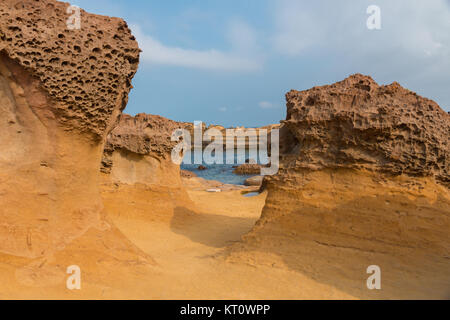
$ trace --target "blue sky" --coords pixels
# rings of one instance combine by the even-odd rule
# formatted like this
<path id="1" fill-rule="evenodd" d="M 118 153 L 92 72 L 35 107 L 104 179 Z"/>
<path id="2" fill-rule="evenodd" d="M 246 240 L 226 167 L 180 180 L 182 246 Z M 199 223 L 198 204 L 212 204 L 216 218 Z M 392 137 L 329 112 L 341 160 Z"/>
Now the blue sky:
<path id="1" fill-rule="evenodd" d="M 354 73 L 370 74 L 380 85 L 397 81 L 406 87 L 436 101 L 445 110 L 450 111 L 450 1 L 446 0 L 339 0 L 318 0 L 314 1 L 290 0 L 169 0 L 74 0 L 70 2 L 90 12 L 125 18 L 143 49 L 139 70 L 133 82 L 134 87 L 125 112 L 134 114 L 142 112 L 161 115 L 179 121 L 201 120 L 209 124 L 259 126 L 278 122 L 286 117 L 284 94 L 291 89 L 302 90 L 339 81 Z M 368 18 L 367 7 L 374 4 L 381 8 L 381 30 L 369 30 L 365 24 Z"/>

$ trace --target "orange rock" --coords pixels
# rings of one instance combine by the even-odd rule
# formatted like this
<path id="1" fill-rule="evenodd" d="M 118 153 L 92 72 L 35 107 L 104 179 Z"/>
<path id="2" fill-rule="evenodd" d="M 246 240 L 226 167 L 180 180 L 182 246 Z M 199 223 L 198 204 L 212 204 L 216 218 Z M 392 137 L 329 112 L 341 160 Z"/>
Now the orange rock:
<path id="1" fill-rule="evenodd" d="M 82 26 L 80 30 L 69 30 L 66 25 L 68 4 L 51 0 L 33 1 L 4 0 L 0 3 L 0 108 L 3 115 L 0 130 L 0 179 L 1 183 L 0 212 L 0 252 L 32 258 L 44 256 L 64 247 L 87 232 L 92 227 L 102 225 L 101 211 L 103 207 L 99 189 L 99 168 L 104 140 L 125 106 L 132 79 L 137 69 L 140 50 L 126 23 L 122 19 L 99 16 L 82 11 Z"/>
<path id="2" fill-rule="evenodd" d="M 265 177 L 263 188 L 269 192 L 262 216 L 253 230 L 231 250 L 229 258 L 271 265 L 274 255 L 282 259 L 287 268 L 301 273 L 358 297 L 371 298 L 448 297 L 448 285 L 450 278 L 450 219 L 449 160 L 450 116 L 434 102 L 405 89 L 396 83 L 388 86 L 380 86 L 367 76 L 355 75 L 333 85 L 313 88 L 305 91 L 292 91 L 287 94 L 287 118 L 282 129 L 280 170 L 278 175 Z M 380 266 L 384 276 L 382 292 L 372 292 L 366 288 L 366 268 L 371 265 Z"/>

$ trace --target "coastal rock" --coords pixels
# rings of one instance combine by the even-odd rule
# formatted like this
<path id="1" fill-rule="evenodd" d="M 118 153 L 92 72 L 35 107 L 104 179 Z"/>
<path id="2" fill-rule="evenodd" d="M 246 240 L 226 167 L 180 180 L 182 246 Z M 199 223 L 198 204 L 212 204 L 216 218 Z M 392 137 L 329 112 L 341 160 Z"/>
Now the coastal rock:
<path id="1" fill-rule="evenodd" d="M 262 134 L 261 130 L 266 130 L 267 136 L 268 146 L 268 150 L 270 150 L 271 140 L 271 136 L 272 130 L 281 128 L 281 124 L 274 124 L 258 128 L 233 127 L 229 128 L 224 128 L 223 126 L 213 125 L 206 127 L 204 123 L 203 126 L 204 137 L 203 144 L 203 148 L 205 148 L 215 139 L 214 135 L 209 136 L 207 130 L 212 129 L 216 130 L 216 133 L 220 133 L 222 137 L 223 141 L 225 147 L 227 143 L 227 130 L 233 130 L 235 134 L 231 136 L 234 140 L 234 148 L 237 150 L 239 146 L 244 146 L 247 151 L 250 147 L 250 141 L 249 136 L 253 133 L 258 137 Z M 193 126 L 191 125 L 188 130 L 190 131 L 193 137 Z M 254 149 L 255 145 L 252 146 Z M 251 159 L 252 161 L 255 159 Z"/>
<path id="2" fill-rule="evenodd" d="M 66 12 L 69 4 L 50 0 L 30 1 L 4 0 L 0 2 L 0 106 L 2 112 L 0 171 L 1 190 L 0 205 L 0 252 L 12 255 L 33 258 L 44 256 L 64 247 L 88 231 L 91 227 L 103 225 L 100 213 L 103 208 L 99 190 L 99 166 L 104 141 L 109 130 L 113 127 L 126 104 L 132 78 L 137 70 L 140 50 L 126 23 L 121 19 L 90 14 L 82 10 L 81 30 L 69 30 L 66 22 L 69 16 Z"/>
<path id="3" fill-rule="evenodd" d="M 287 120 L 283 122 L 292 141 L 288 144 L 284 144 L 288 149 L 283 164 L 286 169 L 303 169 L 319 170 L 327 168 L 337 169 L 341 168 L 364 169 L 395 175 L 406 175 L 420 177 L 433 177 L 440 183 L 450 188 L 450 116 L 433 101 L 419 96 L 415 93 L 403 88 L 396 82 L 387 86 L 380 86 L 369 77 L 357 74 L 333 85 L 315 88 L 301 92 L 293 90 L 287 94 Z"/>
<path id="4" fill-rule="evenodd" d="M 264 178 L 264 176 L 257 176 L 249 178 L 243 183 L 247 186 L 261 186 L 263 182 Z"/>
<path id="5" fill-rule="evenodd" d="M 180 166 L 174 163 L 171 158 L 171 153 L 177 142 L 171 141 L 172 134 L 175 130 L 183 128 L 184 124 L 180 123 L 155 115 L 143 114 L 139 114 L 134 117 L 126 114 L 121 115 L 117 125 L 108 136 L 104 150 L 101 171 L 107 174 L 113 182 L 124 183 L 132 185 L 138 183 L 153 185 L 180 186 Z"/>
<path id="6" fill-rule="evenodd" d="M 261 219 L 250 233 L 230 251 L 229 258 L 271 264 L 275 255 L 281 258 L 280 264 L 358 297 L 368 298 L 383 297 L 396 298 L 432 296 L 439 298 L 448 297 L 448 285 L 450 278 L 450 215 L 449 162 L 450 116 L 431 100 L 419 96 L 395 83 L 382 87 L 369 77 L 357 74 L 335 84 L 302 91 L 292 91 L 287 94 L 287 117 L 281 132 L 281 153 L 279 174 L 265 178 L 264 185 L 268 195 Z M 383 292 L 379 294 L 365 290 L 365 274 L 367 267 L 374 264 L 390 271 L 384 273 Z M 423 285 L 430 289 L 427 294 L 422 291 Z"/>
<path id="7" fill-rule="evenodd" d="M 171 141 L 172 133 L 178 129 L 183 129 L 187 124 L 177 122 L 155 115 L 139 114 L 134 117 L 123 113 L 117 125 L 108 136 L 104 151 L 101 170 L 103 179 L 103 196 L 108 208 L 113 211 L 121 210 L 126 211 L 132 210 L 132 205 L 126 205 L 133 198 L 144 198 L 148 200 L 153 199 L 154 201 L 149 203 L 150 214 L 160 214 L 169 219 L 176 207 L 190 207 L 192 204 L 186 192 L 181 179 L 180 165 L 176 164 L 172 161 L 171 154 L 177 142 Z M 115 184 L 119 187 L 110 187 Z"/>
<path id="8" fill-rule="evenodd" d="M 249 175 L 260 174 L 262 166 L 258 164 L 243 164 L 234 169 L 233 173 L 239 175 Z"/>
<path id="9" fill-rule="evenodd" d="M 185 124 L 177 122 L 155 115 L 143 114 L 139 114 L 134 117 L 126 114 L 121 115 L 117 125 L 108 136 L 103 155 L 101 172 L 110 173 L 113 163 L 112 157 L 116 154 L 121 153 L 143 158 L 145 157 L 167 162 L 167 164 L 171 163 L 171 151 L 178 142 L 171 141 L 172 133 L 178 129 L 184 128 Z"/>
<path id="10" fill-rule="evenodd" d="M 66 13 L 69 4 L 51 0 L 31 1 L 5 0 L 0 5 L 0 13 L 2 17 L 0 24 L 0 50 L 9 58 L 26 70 L 33 78 L 38 79 L 42 89 L 53 103 L 49 109 L 60 125 L 71 131 L 75 129 L 81 132 L 92 134 L 100 140 L 114 124 L 118 115 L 126 106 L 131 85 L 131 81 L 138 67 L 140 49 L 126 22 L 121 19 L 90 14 L 81 9 L 80 30 L 69 30 L 67 22 L 70 15 Z"/>
<path id="11" fill-rule="evenodd" d="M 198 176 L 194 173 L 194 172 L 186 170 L 181 170 L 181 177 L 184 178 L 194 178 Z"/>

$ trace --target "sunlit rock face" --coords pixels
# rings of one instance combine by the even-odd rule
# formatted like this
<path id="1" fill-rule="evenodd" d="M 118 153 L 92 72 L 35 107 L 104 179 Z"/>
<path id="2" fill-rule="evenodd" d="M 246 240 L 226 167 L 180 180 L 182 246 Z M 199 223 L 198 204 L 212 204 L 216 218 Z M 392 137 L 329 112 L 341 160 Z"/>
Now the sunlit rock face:
<path id="1" fill-rule="evenodd" d="M 300 92 L 292 91 L 287 94 L 288 115 L 285 124 L 284 139 L 280 173 L 266 182 L 270 194 L 263 216 L 269 218 L 272 212 L 280 212 L 280 197 L 286 202 L 282 211 L 294 213 L 290 218 L 298 220 L 293 226 L 297 230 L 323 237 L 328 242 L 340 242 L 354 246 L 381 248 L 388 246 L 409 246 L 434 250 L 446 255 L 450 254 L 449 220 L 450 206 L 448 206 L 450 181 L 449 169 L 450 159 L 450 117 L 435 103 L 403 88 L 397 82 L 387 86 L 379 86 L 368 76 L 354 75 L 341 82 Z"/>
<path id="2" fill-rule="evenodd" d="M 264 184 L 268 197 L 260 220 L 251 233 L 246 236 L 243 243 L 236 245 L 231 256 L 249 260 L 247 252 L 254 252 L 259 260 L 270 262 L 277 255 L 286 267 L 309 274 L 318 279 L 349 291 L 357 296 L 366 297 L 364 278 L 366 267 L 377 263 L 391 272 L 386 280 L 385 297 L 419 297 L 426 294 L 419 288 L 426 283 L 434 290 L 431 296 L 444 297 L 448 294 L 450 245 L 450 116 L 433 101 L 419 96 L 395 83 L 382 87 L 369 77 L 357 74 L 337 83 L 304 91 L 292 91 L 287 94 L 287 119 L 283 125 L 280 144 L 281 156 L 279 174 L 265 179 Z"/>
<path id="3" fill-rule="evenodd" d="M 284 123 L 295 142 L 285 146 L 288 156 L 284 162 L 286 170 L 304 168 L 315 170 L 330 168 L 336 169 L 341 168 L 366 169 L 393 175 L 406 175 L 420 177 L 433 177 L 438 182 L 450 188 L 450 130 L 449 115 L 433 101 L 419 96 L 396 83 L 386 86 L 380 86 L 369 77 L 357 74 L 330 86 L 318 87 L 302 92 L 293 90 L 286 95 L 288 111 L 287 119 Z"/>
<path id="4" fill-rule="evenodd" d="M 180 167 L 172 161 L 171 153 L 177 142 L 172 140 L 172 133 L 179 129 L 183 129 L 187 124 L 177 122 L 155 115 L 139 114 L 134 117 L 125 114 L 120 117 L 119 122 L 112 132 L 108 135 L 102 162 L 102 172 L 109 174 L 113 182 L 133 184 L 137 183 L 148 184 L 158 184 L 170 186 L 176 184 L 180 184 Z"/>
<path id="5" fill-rule="evenodd" d="M 134 209 L 131 206 L 123 210 L 124 204 L 134 198 L 145 198 L 149 203 L 147 218 L 160 214 L 165 219 L 170 219 L 177 208 L 189 208 L 193 205 L 183 185 L 181 177 L 180 166 L 172 160 L 172 151 L 178 142 L 172 139 L 172 134 L 179 129 L 188 129 L 193 126 L 187 123 L 176 122 L 156 115 L 139 114 L 134 117 L 123 114 L 117 125 L 108 136 L 103 156 L 101 169 L 105 190 L 103 194 L 112 211 L 120 210 L 130 212 Z"/>
<path id="6" fill-rule="evenodd" d="M 62 247 L 83 234 L 91 227 L 100 224 L 100 213 L 103 207 L 99 191 L 99 169 L 106 136 L 116 123 L 118 116 L 126 105 L 132 79 L 137 69 L 140 49 L 124 20 L 90 14 L 82 10 L 80 29 L 70 30 L 67 26 L 67 11 L 68 4 L 50 0 L 33 1 L 3 0 L 0 4 L 0 105 L 2 113 L 0 134 L 0 252 L 27 257 L 40 257 Z"/>

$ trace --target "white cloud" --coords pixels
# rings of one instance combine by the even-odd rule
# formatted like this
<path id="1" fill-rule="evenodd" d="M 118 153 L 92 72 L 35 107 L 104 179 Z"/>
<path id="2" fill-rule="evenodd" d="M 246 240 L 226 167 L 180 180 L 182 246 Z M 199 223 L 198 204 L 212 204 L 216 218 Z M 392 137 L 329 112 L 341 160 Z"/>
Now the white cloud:
<path id="1" fill-rule="evenodd" d="M 140 47 L 143 51 L 141 55 L 142 60 L 152 64 L 183 67 L 210 70 L 248 72 L 258 70 L 262 68 L 262 61 L 251 56 L 251 53 L 247 52 L 244 54 L 235 51 L 225 52 L 216 49 L 204 50 L 198 50 L 167 46 L 151 36 L 144 34 L 138 25 L 133 25 L 131 28 L 139 43 Z M 238 42 L 241 40 L 233 38 Z M 237 44 L 232 42 L 232 46 Z M 238 47 L 241 44 L 237 43 Z"/>
<path id="2" fill-rule="evenodd" d="M 450 7 L 446 0 L 434 0 L 430 1 L 414 0 L 378 0 L 377 5 L 381 8 L 382 30 L 368 30 L 366 26 L 367 17 L 366 8 L 372 2 L 368 1 L 361 1 L 356 3 L 352 0 L 330 1 L 317 0 L 314 4 L 290 0 L 280 0 L 275 13 L 276 32 L 272 39 L 272 43 L 279 53 L 294 56 L 302 55 L 309 49 L 319 50 L 323 52 L 346 54 L 369 62 L 385 56 L 385 62 L 399 62 L 402 67 L 406 61 L 409 65 L 413 59 L 428 61 L 430 57 L 435 57 L 443 64 L 450 68 Z"/>
<path id="3" fill-rule="evenodd" d="M 223 112 L 227 112 L 228 109 L 226 107 L 222 107 L 218 109 L 220 110 L 218 111 Z"/>
<path id="4" fill-rule="evenodd" d="M 260 103 L 258 104 L 260 108 L 264 109 L 268 109 L 277 108 L 275 107 L 277 106 L 272 103 L 267 101 L 260 101 L 262 102 L 258 102 Z"/>
<path id="5" fill-rule="evenodd" d="M 368 16 L 366 10 L 372 1 L 362 1 L 356 2 L 352 0 L 330 1 L 318 0 L 313 3 L 290 0 L 278 0 L 275 12 L 275 18 L 276 32 L 272 39 L 272 43 L 279 53 L 291 55 L 298 55 L 313 47 L 327 49 L 332 48 L 337 51 L 342 50 L 361 52 L 370 51 L 383 52 L 388 48 L 407 50 L 412 54 L 416 54 L 423 57 L 429 54 L 438 54 L 446 49 L 443 43 L 450 45 L 450 8 L 446 0 L 433 0 L 429 1 L 417 0 L 379 0 L 375 3 L 381 8 L 382 26 L 382 31 L 371 31 L 367 29 L 366 24 Z"/>
<path id="6" fill-rule="evenodd" d="M 317 0 L 313 2 L 290 0 L 273 0 L 275 29 L 270 40 L 275 53 L 293 58 L 315 60 L 320 68 L 322 62 L 333 69 L 326 71 L 334 78 L 338 74 L 347 75 L 358 72 L 370 74 L 378 80 L 387 82 L 398 81 L 403 85 L 444 105 L 450 103 L 450 91 L 448 90 L 450 69 L 450 5 L 448 0 L 432 0 L 428 1 L 418 0 L 364 0 L 360 1 L 348 0 L 333 1 Z M 381 8 L 381 30 L 368 30 L 366 23 L 369 16 L 366 11 L 367 7 L 374 4 Z"/>

